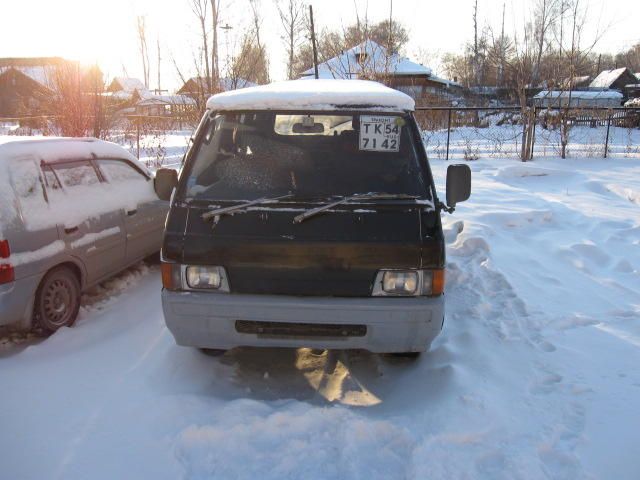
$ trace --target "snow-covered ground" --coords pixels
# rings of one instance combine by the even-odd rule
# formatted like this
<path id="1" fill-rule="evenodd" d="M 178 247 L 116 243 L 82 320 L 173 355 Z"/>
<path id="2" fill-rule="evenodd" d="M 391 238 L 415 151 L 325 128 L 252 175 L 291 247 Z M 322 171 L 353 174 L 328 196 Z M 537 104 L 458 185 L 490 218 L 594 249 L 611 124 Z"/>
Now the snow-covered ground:
<path id="1" fill-rule="evenodd" d="M 444 331 L 428 352 L 415 362 L 359 352 L 326 352 L 238 349 L 216 358 L 176 345 L 164 325 L 160 302 L 159 267 L 140 264 L 85 296 L 78 324 L 39 342 L 0 343 L 0 477 L 10 479 L 236 479 L 331 478 L 358 479 L 638 479 L 640 470 L 640 165 L 637 159 L 584 159 L 546 159 L 524 164 L 513 160 L 496 159 L 473 161 L 473 192 L 470 200 L 444 219 L 448 251 L 447 318 Z M 447 162 L 432 160 L 441 192 Z"/>

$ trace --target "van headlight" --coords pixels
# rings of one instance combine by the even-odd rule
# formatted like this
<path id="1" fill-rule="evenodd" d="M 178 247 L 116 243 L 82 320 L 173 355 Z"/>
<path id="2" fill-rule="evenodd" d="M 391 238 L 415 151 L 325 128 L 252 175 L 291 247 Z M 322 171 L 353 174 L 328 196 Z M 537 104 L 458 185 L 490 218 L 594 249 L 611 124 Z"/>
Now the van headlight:
<path id="1" fill-rule="evenodd" d="M 433 270 L 381 270 L 377 273 L 372 292 L 372 296 L 436 296 L 442 294 L 444 289 L 444 269 L 435 269 Z"/>
<path id="2" fill-rule="evenodd" d="M 225 269 L 221 266 L 191 265 L 183 265 L 175 263 L 163 263 L 161 264 L 162 269 L 163 287 L 169 290 L 206 290 L 222 292 L 230 292 L 229 284 Z"/>
<path id="3" fill-rule="evenodd" d="M 219 289 L 221 285 L 222 273 L 222 268 L 217 266 L 187 266 L 185 270 L 185 276 L 188 287 L 196 289 Z"/>

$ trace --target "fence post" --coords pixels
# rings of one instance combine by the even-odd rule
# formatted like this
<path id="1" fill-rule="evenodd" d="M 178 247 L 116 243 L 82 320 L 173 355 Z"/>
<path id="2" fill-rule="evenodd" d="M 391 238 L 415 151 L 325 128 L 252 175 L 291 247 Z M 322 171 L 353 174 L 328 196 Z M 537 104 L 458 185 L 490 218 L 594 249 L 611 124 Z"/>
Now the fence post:
<path id="1" fill-rule="evenodd" d="M 529 160 L 532 160 L 533 158 L 536 134 L 537 118 L 537 108 L 535 105 L 533 108 L 533 120 L 532 135 L 530 149 L 529 156 Z"/>
<path id="2" fill-rule="evenodd" d="M 527 116 L 528 112 L 521 108 L 521 119 L 523 126 L 522 136 L 521 141 L 521 153 L 520 157 L 523 162 L 527 161 L 527 126 L 528 128 L 527 121 Z"/>
<path id="3" fill-rule="evenodd" d="M 138 161 L 140 158 L 140 118 L 136 118 L 136 132 L 137 138 L 136 143 L 137 147 L 137 155 Z"/>
<path id="4" fill-rule="evenodd" d="M 605 143 L 604 156 L 605 160 L 607 158 L 608 150 L 609 137 L 611 118 L 612 114 L 610 112 L 607 118 L 607 127 Z"/>
<path id="5" fill-rule="evenodd" d="M 446 154 L 446 159 L 448 162 L 449 156 L 450 137 L 451 123 L 452 110 L 450 107 L 448 110 L 448 120 L 447 133 Z"/>

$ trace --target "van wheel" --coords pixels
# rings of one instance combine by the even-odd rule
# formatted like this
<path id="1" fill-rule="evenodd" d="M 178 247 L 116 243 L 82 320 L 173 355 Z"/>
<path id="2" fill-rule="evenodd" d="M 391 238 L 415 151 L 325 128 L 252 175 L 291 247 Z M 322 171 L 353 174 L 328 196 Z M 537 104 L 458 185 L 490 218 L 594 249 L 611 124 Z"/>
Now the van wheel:
<path id="1" fill-rule="evenodd" d="M 35 319 L 38 325 L 48 332 L 54 332 L 64 326 L 71 326 L 76 321 L 80 305 L 81 292 L 79 280 L 72 270 L 66 267 L 57 267 L 46 274 L 39 286 L 35 296 L 34 313 Z"/>
<path id="2" fill-rule="evenodd" d="M 204 354 L 208 356 L 216 357 L 221 356 L 225 354 L 226 350 L 222 349 L 201 348 L 199 350 Z"/>
<path id="3" fill-rule="evenodd" d="M 402 358 L 414 360 L 418 358 L 421 354 L 421 352 L 399 352 L 397 353 L 391 353 L 392 356 L 398 358 Z"/>

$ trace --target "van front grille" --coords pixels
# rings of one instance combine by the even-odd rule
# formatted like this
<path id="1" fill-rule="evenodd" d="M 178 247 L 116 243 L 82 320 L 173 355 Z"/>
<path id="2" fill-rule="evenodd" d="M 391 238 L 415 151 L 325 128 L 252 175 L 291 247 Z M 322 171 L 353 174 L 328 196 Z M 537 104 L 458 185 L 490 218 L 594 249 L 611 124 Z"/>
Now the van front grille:
<path id="1" fill-rule="evenodd" d="M 302 323 L 272 322 L 254 321 L 236 320 L 235 325 L 237 333 L 250 334 L 256 334 L 260 336 L 293 337 L 332 337 L 336 338 L 355 337 L 362 337 L 366 335 L 367 329 L 366 325 L 344 324 L 320 324 Z"/>

